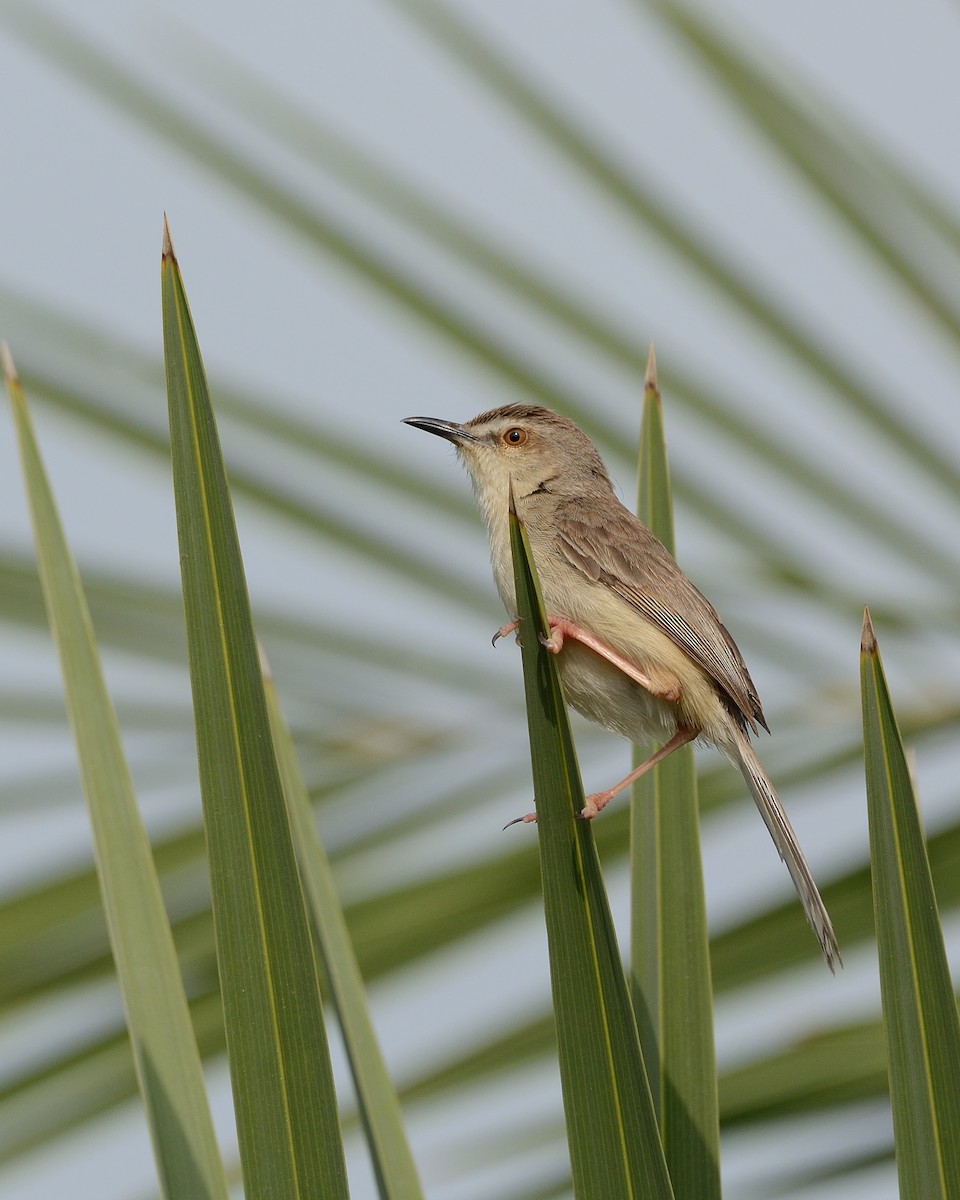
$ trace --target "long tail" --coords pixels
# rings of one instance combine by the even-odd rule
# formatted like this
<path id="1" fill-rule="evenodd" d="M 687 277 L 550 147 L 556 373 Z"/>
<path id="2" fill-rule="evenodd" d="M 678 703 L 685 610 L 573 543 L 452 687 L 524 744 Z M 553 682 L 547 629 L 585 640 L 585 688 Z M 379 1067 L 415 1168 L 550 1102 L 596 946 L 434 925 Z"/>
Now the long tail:
<path id="1" fill-rule="evenodd" d="M 732 743 L 724 747 L 741 771 L 781 857 L 787 866 L 807 918 L 817 938 L 828 966 L 834 973 L 837 964 L 842 965 L 838 944 L 829 915 L 820 895 L 789 820 L 767 775 L 746 734 L 736 728 Z"/>

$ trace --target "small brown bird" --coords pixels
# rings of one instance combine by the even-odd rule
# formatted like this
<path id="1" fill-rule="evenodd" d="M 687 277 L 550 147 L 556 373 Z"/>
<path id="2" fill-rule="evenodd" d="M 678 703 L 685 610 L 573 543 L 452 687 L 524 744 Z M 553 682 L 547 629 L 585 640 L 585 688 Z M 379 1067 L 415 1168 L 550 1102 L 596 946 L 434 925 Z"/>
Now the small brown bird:
<path id="1" fill-rule="evenodd" d="M 470 475 L 489 538 L 495 582 L 509 615 L 517 616 L 507 510 L 511 486 L 516 510 L 526 528 L 552 633 L 546 646 L 556 654 L 566 699 L 587 718 L 633 741 L 665 735 L 664 746 L 613 788 L 589 796 L 581 816 L 591 820 L 615 795 L 678 747 L 699 738 L 715 745 L 740 769 L 790 875 L 831 971 L 840 960 L 837 941 L 827 912 L 782 805 L 750 742 L 749 733 L 767 727 L 754 685 L 739 650 L 711 604 L 686 577 L 661 541 L 619 501 L 596 447 L 573 422 L 544 406 L 513 404 L 485 412 L 463 425 L 435 418 L 411 417 L 405 422 L 453 442 Z M 515 620 L 496 635 L 515 629 Z"/>

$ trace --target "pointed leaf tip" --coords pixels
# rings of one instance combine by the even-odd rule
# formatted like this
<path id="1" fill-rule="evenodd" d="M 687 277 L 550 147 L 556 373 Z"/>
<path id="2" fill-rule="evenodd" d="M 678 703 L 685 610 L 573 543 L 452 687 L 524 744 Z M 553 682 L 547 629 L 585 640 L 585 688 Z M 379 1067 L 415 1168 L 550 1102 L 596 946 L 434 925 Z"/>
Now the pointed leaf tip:
<path id="1" fill-rule="evenodd" d="M 515 517 L 517 516 L 512 478 L 512 475 L 508 480 L 508 510 L 509 514 Z"/>
<path id="2" fill-rule="evenodd" d="M 875 654 L 877 651 L 877 641 L 871 617 L 869 612 L 869 608 L 865 606 L 861 640 L 861 649 L 864 654 Z"/>
<path id="3" fill-rule="evenodd" d="M 166 213 L 163 213 L 162 259 L 167 260 L 176 261 L 170 233 L 168 221 Z"/>
<path id="4" fill-rule="evenodd" d="M 651 390 L 659 395 L 659 388 L 655 350 L 652 340 L 648 345 L 646 368 L 644 382 L 644 386 L 645 390 Z"/>
<path id="5" fill-rule="evenodd" d="M 19 381 L 11 351 L 6 341 L 0 341 L 0 361 L 5 379 L 9 384 L 17 384 Z"/>

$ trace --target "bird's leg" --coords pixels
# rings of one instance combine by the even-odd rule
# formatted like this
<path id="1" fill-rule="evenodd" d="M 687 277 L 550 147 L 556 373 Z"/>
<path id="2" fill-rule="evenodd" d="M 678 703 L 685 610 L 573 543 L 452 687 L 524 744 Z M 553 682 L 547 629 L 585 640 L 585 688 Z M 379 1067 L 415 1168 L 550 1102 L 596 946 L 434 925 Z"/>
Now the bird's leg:
<path id="1" fill-rule="evenodd" d="M 540 637 L 541 642 L 551 653 L 559 654 L 567 638 L 579 641 L 608 661 L 657 698 L 669 702 L 676 702 L 681 696 L 679 681 L 672 676 L 666 676 L 671 681 L 666 687 L 611 649 L 599 639 L 575 623 L 565 618 L 550 618 L 549 622 L 551 633 L 548 638 Z M 501 627 L 492 637 L 494 647 L 499 639 L 518 629 L 519 622 L 516 620 Z"/>
<path id="2" fill-rule="evenodd" d="M 672 682 L 666 687 L 659 684 L 633 664 L 609 648 L 606 644 L 583 628 L 571 621 L 562 618 L 550 620 L 551 637 L 545 639 L 541 638 L 542 643 L 551 653 L 559 654 L 567 637 L 579 641 L 608 661 L 657 698 L 669 702 L 676 702 L 681 696 L 679 681 L 668 675 Z"/>
<path id="3" fill-rule="evenodd" d="M 578 819 L 591 820 L 617 795 L 676 750 L 695 739 L 701 731 L 699 727 L 680 726 L 671 739 L 611 789 L 591 794 L 586 798 L 584 807 L 578 815 Z M 517 823 L 531 823 L 537 821 L 537 815 L 534 811 L 507 823 L 503 829 Z"/>
<path id="4" fill-rule="evenodd" d="M 597 816 L 610 801 L 614 797 L 679 748 L 695 739 L 701 731 L 699 727 L 680 726 L 672 738 L 611 789 L 594 793 L 586 798 L 585 805 L 579 815 L 581 819 L 590 820 Z"/>

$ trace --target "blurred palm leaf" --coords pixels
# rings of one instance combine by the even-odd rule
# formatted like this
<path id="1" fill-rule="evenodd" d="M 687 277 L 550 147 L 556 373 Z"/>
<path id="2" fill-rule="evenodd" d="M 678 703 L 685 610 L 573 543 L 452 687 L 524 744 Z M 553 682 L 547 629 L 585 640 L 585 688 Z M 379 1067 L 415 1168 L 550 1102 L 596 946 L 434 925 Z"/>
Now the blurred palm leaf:
<path id="1" fill-rule="evenodd" d="M 960 1182 L 960 1026 L 921 821 L 907 759 L 893 709 L 868 609 L 864 616 L 861 663 L 863 695 L 865 763 L 870 829 L 873 890 L 898 1173 L 902 1196 L 956 1196 Z"/>
<path id="2" fill-rule="evenodd" d="M 808 838 L 853 978 L 865 972 L 872 921 L 865 843 L 849 814 L 862 811 L 855 667 L 861 603 L 868 598 L 891 664 L 903 674 L 901 727 L 932 770 L 950 762 L 958 712 L 957 541 L 950 534 L 960 494 L 953 438 L 932 436 L 927 411 L 899 377 L 882 379 L 840 327 L 825 329 L 676 204 L 666 184 L 630 160 L 493 38 L 463 26 L 452 7 L 405 0 L 395 6 L 429 31 L 441 57 L 566 174 L 599 197 L 591 215 L 628 241 L 653 238 L 714 305 L 734 311 L 749 334 L 736 370 L 708 369 L 684 329 L 657 332 L 682 562 L 731 619 L 779 732 L 763 754 L 794 812 L 805 799 L 827 832 Z M 252 574 L 257 629 L 267 648 L 340 884 L 360 963 L 391 1027 L 390 995 L 402 972 L 420 998 L 416 1012 L 469 982 L 468 950 L 487 980 L 502 976 L 504 949 L 525 935 L 538 891 L 535 847 L 498 827 L 529 802 L 518 662 L 484 646 L 499 618 L 464 481 L 399 449 L 394 429 L 347 427 L 341 411 L 211 374 L 242 531 L 308 556 L 318 575 L 337 574 L 336 603 L 287 601 L 267 575 Z M 452 356 L 475 391 L 539 398 L 584 422 L 621 474 L 634 462 L 646 336 L 585 286 L 387 162 L 256 74 L 180 29 L 171 43 L 187 83 L 165 87 L 34 6 L 5 5 L 2 25 L 215 182 L 225 197 L 314 256 L 317 271 L 346 271 L 426 336 L 414 344 L 426 357 Z M 710 763 L 701 772 L 708 882 L 727 906 L 712 941 L 724 1126 L 760 1130 L 773 1114 L 820 1112 L 827 1132 L 839 1105 L 870 1102 L 884 1092 L 878 1033 L 850 1023 L 880 1013 L 878 996 L 844 1007 L 818 972 L 801 915 L 772 863 L 751 898 L 734 894 L 719 844 L 745 798 L 733 774 Z M 0 1022 L 12 1032 L 32 1015 L 56 1011 L 61 1031 L 10 1059 L 0 1080 L 0 1158 L 13 1163 L 131 1094 L 133 1077 L 116 1007 L 90 1014 L 89 995 L 114 994 L 94 878 L 80 847 L 23 870 L 0 906 Z M 955 340 L 957 299 L 942 284 L 958 255 L 955 211 L 851 121 L 687 9 L 665 5 L 660 16 L 737 113 L 798 176 L 814 223 L 823 204 L 895 304 Z M 122 553 L 80 564 L 154 842 L 202 1051 L 215 1056 L 222 1047 L 195 785 L 180 599 L 173 556 L 161 579 L 125 565 Z M 0 321 L 39 411 L 87 436 L 106 472 L 115 446 L 162 490 L 167 452 L 159 356 L 1 282 Z M 494 1114 L 525 1071 L 550 1075 L 555 1058 L 545 969 L 536 995 L 507 988 L 450 1041 L 385 1039 L 406 1102 L 413 1140 L 430 1196 L 466 1170 L 430 1136 L 440 1116 L 472 1101 Z M 467 1139 L 481 1162 L 492 1141 L 513 1177 L 492 1190 L 521 1197 L 565 1194 L 555 1155 L 529 1162 L 530 1149 L 557 1144 L 560 1103 L 509 1131 L 492 1121 Z M 0 612 L 12 643 L 32 648 L 44 623 L 31 562 L 14 542 L 0 547 Z M 0 735 L 54 742 L 61 708 L 54 682 L 33 666 L 26 700 L 6 681 L 15 712 L 0 706 Z M 39 758 L 0 779 L 10 821 L 68 805 L 62 767 Z M 762 378 L 743 373 L 754 344 L 812 397 L 807 421 L 781 420 L 764 399 Z M 809 1013 L 777 1024 L 756 1044 L 723 1032 L 730 1006 L 760 1015 L 790 981 L 807 990 Z M 947 813 L 930 838 L 931 869 L 946 917 L 960 909 L 960 820 Z M 626 806 L 609 811 L 594 831 L 611 877 L 626 864 Z M 874 1161 L 868 1145 L 824 1160 L 825 1179 Z M 582 727 L 576 735 L 589 773 L 601 738 Z M 757 1187 L 802 1186 L 788 1163 Z M 360 620 L 353 599 L 368 580 L 377 599 Z M 593 374 L 565 371 L 566 348 L 574 347 Z M 842 845 L 829 844 L 834 811 L 845 814 Z M 325 200 L 330 179 L 352 199 L 345 207 Z M 313 390 L 325 391 L 321 344 Z"/>

